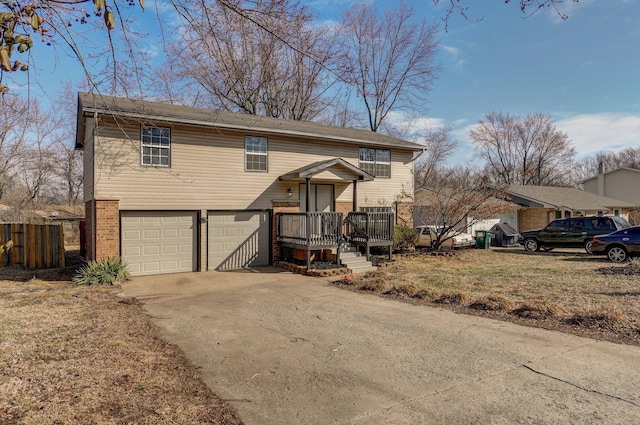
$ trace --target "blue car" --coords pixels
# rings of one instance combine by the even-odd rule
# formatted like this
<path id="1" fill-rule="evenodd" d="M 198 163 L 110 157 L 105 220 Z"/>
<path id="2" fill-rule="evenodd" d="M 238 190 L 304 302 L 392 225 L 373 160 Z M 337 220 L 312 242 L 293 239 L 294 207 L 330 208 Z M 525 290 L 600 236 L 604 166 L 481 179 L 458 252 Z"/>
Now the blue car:
<path id="1" fill-rule="evenodd" d="M 623 262 L 635 255 L 640 255 L 640 226 L 635 226 L 616 231 L 605 235 L 598 235 L 592 238 L 591 250 L 593 254 L 607 255 L 610 260 L 618 263 Z"/>

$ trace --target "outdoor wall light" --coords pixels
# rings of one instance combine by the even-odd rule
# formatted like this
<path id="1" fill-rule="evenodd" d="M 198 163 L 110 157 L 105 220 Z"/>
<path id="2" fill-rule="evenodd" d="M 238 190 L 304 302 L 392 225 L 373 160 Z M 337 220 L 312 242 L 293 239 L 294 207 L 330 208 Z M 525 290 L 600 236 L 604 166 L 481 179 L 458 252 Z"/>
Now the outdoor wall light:
<path id="1" fill-rule="evenodd" d="M 292 189 L 289 187 L 287 190 L 287 195 L 288 197 L 292 197 Z"/>

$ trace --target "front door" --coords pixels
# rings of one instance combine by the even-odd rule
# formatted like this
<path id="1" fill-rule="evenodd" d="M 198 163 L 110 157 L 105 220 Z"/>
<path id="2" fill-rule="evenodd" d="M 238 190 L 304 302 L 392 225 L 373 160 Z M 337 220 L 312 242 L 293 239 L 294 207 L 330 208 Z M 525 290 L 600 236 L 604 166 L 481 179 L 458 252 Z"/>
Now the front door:
<path id="1" fill-rule="evenodd" d="M 299 192 L 300 194 L 300 203 L 302 212 L 334 212 L 334 186 L 330 184 L 314 184 L 310 185 L 309 208 L 307 211 L 306 207 L 305 184 L 300 184 Z"/>

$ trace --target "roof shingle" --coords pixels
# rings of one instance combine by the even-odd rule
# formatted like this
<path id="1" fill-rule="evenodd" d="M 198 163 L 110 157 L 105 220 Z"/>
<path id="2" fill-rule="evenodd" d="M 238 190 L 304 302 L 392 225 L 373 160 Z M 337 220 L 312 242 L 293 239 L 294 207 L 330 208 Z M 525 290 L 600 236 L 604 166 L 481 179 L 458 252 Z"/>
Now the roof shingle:
<path id="1" fill-rule="evenodd" d="M 79 124 L 82 116 L 91 116 L 95 113 L 99 115 L 108 115 L 161 122 L 165 122 L 232 130 L 241 130 L 295 136 L 300 136 L 310 139 L 345 142 L 373 146 L 377 146 L 414 151 L 424 150 L 425 146 L 398 138 L 366 130 L 343 127 L 337 127 L 311 122 L 287 120 L 253 115 L 190 107 L 157 102 L 152 102 L 85 93 L 78 93 L 78 116 Z M 83 126 L 78 125 L 76 148 L 81 148 L 84 134 L 81 134 Z"/>

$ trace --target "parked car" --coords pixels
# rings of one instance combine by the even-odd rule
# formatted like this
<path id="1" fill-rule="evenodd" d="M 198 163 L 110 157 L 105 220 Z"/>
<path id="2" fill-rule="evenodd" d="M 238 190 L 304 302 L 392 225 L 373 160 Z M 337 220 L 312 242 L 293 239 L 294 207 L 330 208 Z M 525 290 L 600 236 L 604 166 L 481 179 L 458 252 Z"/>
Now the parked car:
<path id="1" fill-rule="evenodd" d="M 595 236 L 592 240 L 591 250 L 593 254 L 601 255 L 606 254 L 609 259 L 614 262 L 622 262 L 626 260 L 631 256 L 636 255 L 640 255 L 640 226 L 635 226 L 616 231 L 609 234 Z"/>
<path id="2" fill-rule="evenodd" d="M 442 242 L 441 246 L 447 248 L 459 248 L 475 246 L 475 240 L 473 236 L 467 233 L 450 231 L 444 237 L 452 236 Z M 419 239 L 417 247 L 426 247 L 433 248 L 433 243 L 437 239 L 437 235 L 443 233 L 443 228 L 432 225 L 416 226 L 419 233 Z"/>
<path id="3" fill-rule="evenodd" d="M 583 247 L 588 254 L 592 252 L 592 241 L 594 236 L 602 234 L 607 234 L 612 232 L 630 227 L 630 225 L 624 218 L 616 216 L 591 216 L 589 217 L 579 217 L 553 220 L 543 229 L 522 232 L 519 242 L 528 251 L 550 250 L 559 247 Z"/>

